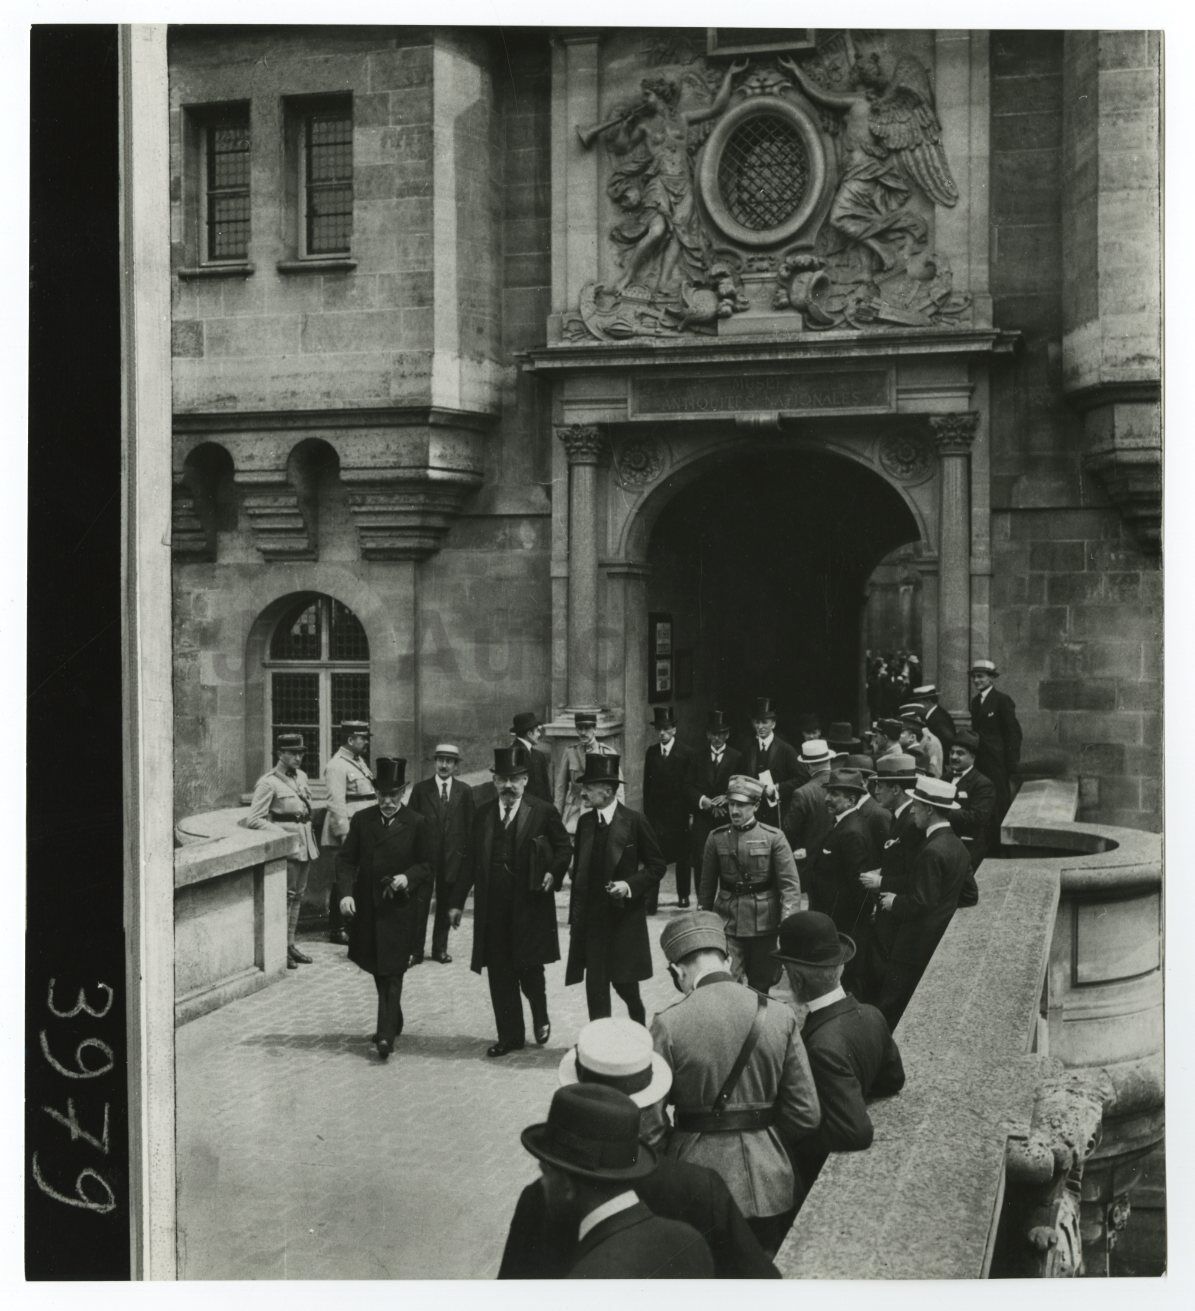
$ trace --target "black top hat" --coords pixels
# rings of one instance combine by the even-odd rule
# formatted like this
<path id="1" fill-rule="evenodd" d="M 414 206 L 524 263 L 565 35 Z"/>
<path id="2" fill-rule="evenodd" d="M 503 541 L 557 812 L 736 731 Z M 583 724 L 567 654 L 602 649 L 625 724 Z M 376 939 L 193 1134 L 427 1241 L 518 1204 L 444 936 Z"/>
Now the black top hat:
<path id="1" fill-rule="evenodd" d="M 755 700 L 752 718 L 756 720 L 765 719 L 777 719 L 777 713 L 770 696 L 759 696 Z"/>
<path id="2" fill-rule="evenodd" d="M 653 710 L 653 725 L 656 729 L 676 727 L 676 720 L 674 711 L 671 706 L 655 706 Z"/>
<path id="3" fill-rule="evenodd" d="M 521 745 L 516 744 L 512 746 L 494 748 L 494 763 L 492 769 L 493 773 L 500 776 L 509 776 L 529 773 L 530 759 L 527 749 Z"/>
<path id="4" fill-rule="evenodd" d="M 620 756 L 612 754 L 587 753 L 585 759 L 585 769 L 580 783 L 611 783 L 617 788 L 620 781 Z"/>
<path id="5" fill-rule="evenodd" d="M 654 1150 L 639 1141 L 640 1109 L 627 1094 L 598 1083 L 576 1083 L 558 1089 L 553 1096 L 547 1121 L 527 1127 L 520 1136 L 524 1147 L 534 1156 L 570 1174 L 597 1181 L 635 1181 L 651 1173 L 657 1165 Z"/>
<path id="6" fill-rule="evenodd" d="M 824 913 L 813 911 L 800 911 L 787 916 L 780 925 L 778 939 L 778 950 L 772 953 L 773 959 L 806 966 L 821 967 L 843 964 L 854 958 L 856 950 L 854 941 L 847 935 L 838 932 L 832 918 Z"/>
<path id="7" fill-rule="evenodd" d="M 861 746 L 861 740 L 855 736 L 851 723 L 844 721 L 831 722 L 826 735 L 826 740 L 830 746 L 841 749 L 850 750 Z"/>
<path id="8" fill-rule="evenodd" d="M 516 735 L 522 736 L 541 726 L 542 720 L 536 712 L 529 711 L 516 714 L 513 718 L 511 732 Z"/>
<path id="9" fill-rule="evenodd" d="M 980 744 L 979 736 L 973 730 L 966 728 L 959 728 L 954 734 L 952 745 L 960 746 L 974 755 L 978 752 Z"/>
<path id="10" fill-rule="evenodd" d="M 901 713 L 901 722 L 905 727 L 917 729 L 924 729 L 926 725 L 925 719 L 922 713 L 911 711 Z"/>
<path id="11" fill-rule="evenodd" d="M 706 732 L 712 734 L 730 734 L 731 726 L 727 721 L 724 711 L 716 709 L 710 711 L 707 718 Z"/>
<path id="12" fill-rule="evenodd" d="M 405 772 L 406 762 L 405 758 L 387 757 L 378 757 L 374 762 L 374 781 L 376 793 L 401 791 L 405 785 Z"/>

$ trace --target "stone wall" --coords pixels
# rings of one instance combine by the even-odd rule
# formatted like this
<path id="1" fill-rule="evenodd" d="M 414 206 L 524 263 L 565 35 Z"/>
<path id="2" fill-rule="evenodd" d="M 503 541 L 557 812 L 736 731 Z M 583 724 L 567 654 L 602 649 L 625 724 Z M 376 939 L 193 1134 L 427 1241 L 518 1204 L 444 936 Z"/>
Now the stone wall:
<path id="1" fill-rule="evenodd" d="M 994 371 L 992 427 L 993 657 L 1005 672 L 1001 686 L 1014 697 L 1026 736 L 1025 758 L 1060 752 L 1081 783 L 1079 818 L 1146 829 L 1160 828 L 1161 730 L 1161 562 L 1138 546 L 1098 484 L 1084 470 L 1083 420 L 1064 400 L 1062 342 L 1064 293 L 1064 253 L 1077 237 L 1063 205 L 1063 37 L 1060 32 L 992 32 L 992 282 L 996 325 L 1023 333 L 1023 345 L 1014 358 Z"/>

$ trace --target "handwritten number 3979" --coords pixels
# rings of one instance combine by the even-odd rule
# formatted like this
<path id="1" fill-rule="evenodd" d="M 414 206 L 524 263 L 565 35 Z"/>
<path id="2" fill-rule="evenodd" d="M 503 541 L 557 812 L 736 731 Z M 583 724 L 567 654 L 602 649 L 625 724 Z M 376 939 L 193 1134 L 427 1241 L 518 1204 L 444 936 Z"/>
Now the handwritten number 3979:
<path id="1" fill-rule="evenodd" d="M 75 1182 L 75 1196 L 64 1194 L 46 1181 L 42 1174 L 35 1151 L 32 1160 L 33 1179 L 46 1195 L 63 1204 L 105 1214 L 114 1209 L 116 1204 L 113 1190 L 101 1174 L 89 1167 L 82 1169 Z M 79 1042 L 74 1053 L 74 1069 L 63 1063 L 51 1052 L 47 1030 L 43 1028 L 39 1035 L 41 1050 L 47 1062 L 59 1075 L 72 1080 L 89 1080 L 108 1074 L 114 1067 L 113 1049 L 99 1037 L 87 1037 Z M 74 1098 L 67 1097 L 65 1113 L 48 1105 L 41 1108 L 46 1114 L 69 1130 L 72 1144 L 81 1140 L 106 1156 L 109 1151 L 109 1103 L 103 1103 L 102 1128 L 98 1134 L 85 1129 L 79 1121 Z M 56 979 L 50 978 L 47 994 L 47 1010 L 57 1019 L 71 1019 L 83 1013 L 97 1019 L 105 1018 L 111 1008 L 114 999 L 113 988 L 99 981 L 94 987 L 105 994 L 101 1009 L 89 1004 L 84 987 L 79 989 L 75 1005 L 69 1010 L 60 1009 L 55 1003 L 54 993 Z M 97 1189 L 102 1191 L 103 1197 L 95 1196 Z"/>

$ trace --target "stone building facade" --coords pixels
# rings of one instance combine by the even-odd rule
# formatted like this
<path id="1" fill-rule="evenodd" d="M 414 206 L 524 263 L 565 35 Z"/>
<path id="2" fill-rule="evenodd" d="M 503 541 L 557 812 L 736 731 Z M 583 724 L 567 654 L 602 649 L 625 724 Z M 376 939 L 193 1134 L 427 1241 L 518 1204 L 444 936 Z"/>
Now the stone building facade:
<path id="1" fill-rule="evenodd" d="M 991 654 L 1026 728 L 1026 759 L 1050 758 L 1081 781 L 1082 819 L 1158 829 L 1161 764 L 1159 39 L 1150 33 L 918 31 L 719 31 L 181 27 L 170 36 L 174 443 L 176 802 L 180 815 L 235 803 L 268 761 L 272 732 L 298 726 L 325 757 L 340 717 L 368 714 L 377 754 L 404 754 L 419 777 L 437 740 L 457 739 L 471 768 L 484 769 L 518 709 L 541 711 L 557 749 L 577 707 L 601 708 L 600 732 L 623 750 L 634 802 L 652 702 L 674 703 L 683 735 L 698 735 L 713 704 L 745 725 L 751 697 L 772 694 L 784 721 L 807 709 L 858 721 L 868 594 L 898 575 L 911 594 L 922 667 L 956 713 L 965 707 L 969 659 Z"/>

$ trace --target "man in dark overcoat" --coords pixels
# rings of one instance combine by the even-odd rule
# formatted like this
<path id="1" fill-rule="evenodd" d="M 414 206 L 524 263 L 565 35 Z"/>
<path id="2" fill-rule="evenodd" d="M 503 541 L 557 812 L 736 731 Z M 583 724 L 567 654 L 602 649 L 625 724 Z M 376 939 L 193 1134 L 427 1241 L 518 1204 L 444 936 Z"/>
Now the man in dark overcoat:
<path id="1" fill-rule="evenodd" d="M 387 1060 L 404 1025 L 401 1004 L 403 981 L 411 953 L 416 900 L 424 885 L 432 880 L 431 845 L 425 819 L 399 803 L 405 783 L 405 759 L 381 757 L 374 762 L 377 805 L 359 811 L 350 818 L 348 835 L 337 854 L 336 874 L 341 916 L 350 921 L 348 957 L 374 977 L 378 996 L 377 1025 L 373 1039 L 380 1059 Z"/>
<path id="2" fill-rule="evenodd" d="M 811 864 L 820 851 L 823 839 L 834 823 L 827 808 L 825 786 L 831 771 L 834 753 L 823 739 L 811 739 L 801 744 L 801 760 L 809 779 L 793 791 L 783 811 L 782 830 L 789 842 L 806 892 Z"/>
<path id="3" fill-rule="evenodd" d="M 456 778 L 461 758 L 460 748 L 451 743 L 439 743 L 433 753 L 435 774 L 414 784 L 408 800 L 409 807 L 427 819 L 432 851 L 434 875 L 435 910 L 432 933 L 432 956 L 437 962 L 447 965 L 453 960 L 448 951 L 449 915 L 453 887 L 460 876 L 463 863 L 467 860 L 474 815 L 472 787 Z M 421 893 L 415 924 L 411 965 L 418 965 L 423 959 L 432 888 L 430 884 Z"/>
<path id="4" fill-rule="evenodd" d="M 893 1032 L 958 905 L 959 896 L 971 871 L 970 856 L 950 825 L 949 814 L 958 810 L 954 783 L 922 776 L 908 794 L 912 802 L 912 819 L 925 835 L 909 871 L 906 892 L 881 891 L 877 930 L 889 940 L 887 961 L 875 1001 Z"/>
<path id="5" fill-rule="evenodd" d="M 945 751 L 949 751 L 957 730 L 952 717 L 939 703 L 939 694 L 936 684 L 928 683 L 913 688 L 909 698 L 921 704 L 927 728 L 941 743 Z"/>
<path id="6" fill-rule="evenodd" d="M 526 792 L 534 797 L 552 804 L 553 798 L 548 757 L 537 746 L 543 735 L 542 719 L 534 711 L 515 713 L 512 722 L 511 732 L 515 739 L 514 745 L 522 745 L 528 753 L 528 780 Z"/>
<path id="7" fill-rule="evenodd" d="M 649 821 L 616 800 L 620 774 L 620 756 L 591 754 L 586 757 L 581 789 L 586 805 L 577 823 L 569 918 L 571 933 L 565 980 L 566 986 L 585 981 L 589 1019 L 611 1015 L 611 985 L 626 1004 L 630 1018 L 642 1024 L 647 1020 L 638 985 L 653 974 L 644 903 L 649 890 L 657 886 L 667 866 Z"/>
<path id="8" fill-rule="evenodd" d="M 975 693 L 970 703 L 971 726 L 979 738 L 979 748 L 976 758 L 977 769 L 994 784 L 996 795 L 996 804 L 989 830 L 990 850 L 998 847 L 1000 825 L 1011 803 L 1011 782 L 1020 760 L 1022 733 L 1013 700 L 995 687 L 994 680 L 999 677 L 999 670 L 991 660 L 980 659 L 973 662 L 970 674 Z"/>
<path id="9" fill-rule="evenodd" d="M 980 744 L 978 737 L 971 729 L 959 729 L 949 752 L 950 776 L 956 787 L 956 796 L 960 809 L 950 816 L 951 826 L 961 839 L 971 858 L 971 873 L 960 896 L 959 907 L 973 906 L 978 900 L 978 888 L 975 877 L 989 850 L 992 833 L 992 820 L 996 805 L 996 790 L 994 784 L 974 767 Z"/>
<path id="10" fill-rule="evenodd" d="M 646 749 L 644 765 L 643 806 L 645 816 L 653 828 L 666 862 L 675 865 L 678 905 L 688 906 L 691 888 L 689 825 L 689 810 L 686 787 L 694 756 L 691 750 L 676 739 L 677 727 L 674 711 L 671 706 L 656 706 L 653 726 L 658 740 Z M 647 914 L 654 914 L 657 908 L 657 893 L 652 889 L 646 900 Z"/>
<path id="11" fill-rule="evenodd" d="M 777 713 L 771 697 L 756 697 L 752 718 L 753 736 L 746 741 L 743 752 L 744 758 L 742 772 L 765 783 L 765 797 L 759 813 L 760 821 L 775 827 L 780 827 L 781 785 L 787 782 L 795 782 L 802 774 L 800 755 L 790 742 L 776 734 Z"/>
<path id="12" fill-rule="evenodd" d="M 497 796 L 476 810 L 468 858 L 454 889 L 450 923 L 458 928 L 468 892 L 474 890 L 474 930 L 471 969 L 479 974 L 486 968 L 498 1039 L 486 1050 L 489 1057 L 499 1057 L 525 1046 L 525 1022 L 520 989 L 530 1005 L 536 1042 L 543 1046 L 551 1035 L 543 965 L 560 959 L 554 893 L 561 887 L 571 852 L 570 842 L 554 805 L 528 794 L 528 751 L 521 745 L 494 749 L 493 775 Z"/>
<path id="13" fill-rule="evenodd" d="M 706 731 L 708 750 L 697 754 L 691 765 L 687 788 L 689 807 L 692 814 L 691 847 L 693 868 L 700 872 L 706 840 L 712 830 L 729 822 L 725 791 L 731 777 L 741 772 L 742 756 L 738 750 L 727 745 L 730 729 L 723 711 L 716 708 L 709 713 Z M 677 902 L 683 910 L 689 907 L 688 897 Z"/>

